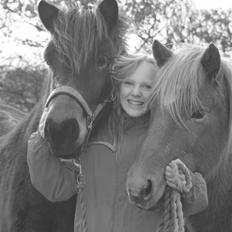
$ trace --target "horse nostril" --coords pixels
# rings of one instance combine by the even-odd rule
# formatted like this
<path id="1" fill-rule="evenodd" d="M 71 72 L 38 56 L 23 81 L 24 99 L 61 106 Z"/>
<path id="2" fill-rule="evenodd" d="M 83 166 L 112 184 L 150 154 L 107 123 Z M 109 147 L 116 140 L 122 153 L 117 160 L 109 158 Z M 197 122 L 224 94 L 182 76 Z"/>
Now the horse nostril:
<path id="1" fill-rule="evenodd" d="M 78 139 L 80 131 L 78 123 L 75 119 L 69 119 L 62 121 L 64 122 L 58 123 L 54 122 L 52 119 L 48 119 L 45 126 L 45 138 L 47 138 L 52 145 L 59 146 L 65 144 L 66 142 L 71 143 L 75 142 Z"/>
<path id="2" fill-rule="evenodd" d="M 143 187 L 140 193 L 140 194 L 143 199 L 147 199 L 150 195 L 152 190 L 152 182 L 149 178 L 147 181 L 147 185 Z"/>
<path id="3" fill-rule="evenodd" d="M 136 186 L 139 188 L 129 187 L 128 191 L 129 197 L 132 201 L 136 203 L 136 205 L 140 207 L 141 206 L 151 198 L 152 188 L 152 182 L 149 178 L 142 187 L 140 184 L 140 187 Z"/>

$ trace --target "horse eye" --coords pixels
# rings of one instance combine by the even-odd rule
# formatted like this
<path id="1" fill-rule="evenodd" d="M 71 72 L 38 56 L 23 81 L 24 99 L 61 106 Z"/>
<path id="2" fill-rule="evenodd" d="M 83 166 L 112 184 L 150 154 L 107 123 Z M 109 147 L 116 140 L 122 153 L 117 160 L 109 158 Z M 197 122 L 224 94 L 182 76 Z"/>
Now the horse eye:
<path id="1" fill-rule="evenodd" d="M 107 57 L 105 56 L 100 56 L 99 58 L 98 56 L 97 64 L 98 68 L 104 68 L 107 64 Z"/>
<path id="2" fill-rule="evenodd" d="M 203 111 L 201 110 L 196 110 L 198 111 L 193 112 L 191 116 L 191 118 L 196 119 L 202 119 L 204 116 L 205 115 Z"/>

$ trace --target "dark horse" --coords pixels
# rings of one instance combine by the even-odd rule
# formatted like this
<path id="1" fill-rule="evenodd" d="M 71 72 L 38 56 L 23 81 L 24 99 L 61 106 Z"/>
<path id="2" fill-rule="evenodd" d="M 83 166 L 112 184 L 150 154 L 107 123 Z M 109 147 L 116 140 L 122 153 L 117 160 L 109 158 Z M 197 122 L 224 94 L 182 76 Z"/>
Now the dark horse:
<path id="1" fill-rule="evenodd" d="M 17 125 L 17 123 L 24 118 L 26 114 L 18 110 L 13 107 L 2 103 L 1 105 L 0 103 L 0 136 L 2 136 L 6 134 Z"/>
<path id="2" fill-rule="evenodd" d="M 86 135 L 88 120 L 95 108 L 109 97 L 111 89 L 110 65 L 115 56 L 125 51 L 124 37 L 127 26 L 125 19 L 118 11 L 118 6 L 116 0 L 103 0 L 95 9 L 75 8 L 64 12 L 42 0 L 39 4 L 39 17 L 46 28 L 51 34 L 52 38 L 45 51 L 45 59 L 51 70 L 52 75 L 47 82 L 47 91 L 32 111 L 17 127 L 4 137 L 1 143 L 0 155 L 0 232 L 44 232 L 73 231 L 73 224 L 75 204 L 75 197 L 65 202 L 51 203 L 35 190 L 31 184 L 26 160 L 27 142 L 30 135 L 38 129 L 40 119 L 45 107 L 46 115 L 44 134 L 54 152 L 54 155 L 72 157 L 78 150 Z M 56 88 L 50 96 L 47 102 L 47 98 L 52 88 Z"/>
<path id="3" fill-rule="evenodd" d="M 128 192 L 131 198 L 135 203 L 140 202 L 140 207 L 147 209 L 154 207 L 159 200 L 162 199 L 166 185 L 164 177 L 164 167 L 172 160 L 178 158 L 182 160 L 192 171 L 196 171 L 202 173 L 207 183 L 209 202 L 208 208 L 200 213 L 189 218 L 187 225 L 190 231 L 203 232 L 232 232 L 232 226 L 232 127 L 231 123 L 232 117 L 232 62 L 226 58 L 221 57 L 219 52 L 215 45 L 210 44 L 207 49 L 191 46 L 186 46 L 174 53 L 166 48 L 156 40 L 153 45 L 153 54 L 160 68 L 157 74 L 158 79 L 154 91 L 154 96 L 151 108 L 152 114 L 149 131 L 141 149 L 138 153 L 138 158 L 129 171 L 128 175 L 127 186 Z"/>

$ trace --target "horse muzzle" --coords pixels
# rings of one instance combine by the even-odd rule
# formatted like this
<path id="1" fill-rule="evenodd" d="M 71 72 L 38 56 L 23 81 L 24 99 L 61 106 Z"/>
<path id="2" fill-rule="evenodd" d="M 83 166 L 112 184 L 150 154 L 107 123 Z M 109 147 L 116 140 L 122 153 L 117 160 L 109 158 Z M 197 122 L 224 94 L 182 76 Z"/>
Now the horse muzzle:
<path id="1" fill-rule="evenodd" d="M 163 175 L 163 171 L 162 174 L 158 172 L 158 175 L 146 175 L 142 172 L 140 168 L 136 168 L 134 169 L 133 169 L 128 172 L 127 185 L 127 191 L 130 202 L 134 204 L 138 207 L 143 209 L 148 210 L 155 207 L 158 202 L 162 197 L 164 193 L 166 184 Z"/>
<path id="2" fill-rule="evenodd" d="M 56 156 L 63 157 L 69 156 L 78 151 L 83 143 L 88 132 L 87 117 L 86 119 L 85 115 L 92 115 L 92 111 L 88 108 L 87 104 L 83 98 L 77 91 L 72 88 L 67 86 L 65 88 L 64 86 L 57 89 L 53 90 L 49 97 L 45 106 L 44 111 L 40 120 L 39 127 L 39 131 L 42 137 L 47 140 L 50 146 L 52 151 Z"/>

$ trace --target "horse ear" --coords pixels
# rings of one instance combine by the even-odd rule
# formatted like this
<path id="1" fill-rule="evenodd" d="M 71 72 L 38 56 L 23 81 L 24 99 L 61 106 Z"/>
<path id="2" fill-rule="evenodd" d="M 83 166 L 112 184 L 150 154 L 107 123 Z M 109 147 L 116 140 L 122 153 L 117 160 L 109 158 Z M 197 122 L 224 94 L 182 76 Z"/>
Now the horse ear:
<path id="1" fill-rule="evenodd" d="M 43 0 L 39 2 L 38 9 L 38 10 L 40 18 L 42 22 L 46 29 L 52 33 L 53 31 L 53 24 L 58 15 L 59 9 Z"/>
<path id="2" fill-rule="evenodd" d="M 158 40 L 154 40 L 152 47 L 153 53 L 153 55 L 155 59 L 156 60 L 159 67 L 163 66 L 168 60 L 172 55 L 173 54 L 171 50 L 170 50 L 159 42 Z"/>
<path id="3" fill-rule="evenodd" d="M 219 70 L 221 61 L 220 54 L 218 49 L 212 42 L 207 49 L 205 51 L 201 59 L 201 63 L 205 71 L 207 76 L 210 77 L 215 77 L 217 74 Z"/>
<path id="4" fill-rule="evenodd" d="M 103 17 L 104 17 L 105 21 L 107 25 L 108 31 L 110 33 L 112 29 L 113 29 L 116 24 L 118 20 L 118 5 L 116 1 L 117 0 L 104 0 L 99 4 L 98 9 Z"/>

